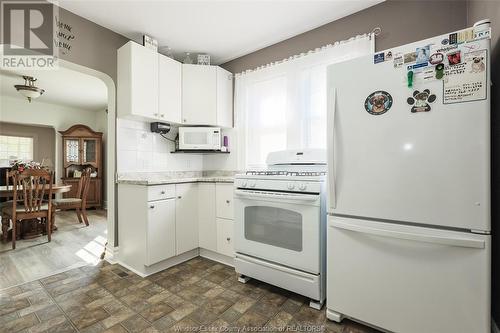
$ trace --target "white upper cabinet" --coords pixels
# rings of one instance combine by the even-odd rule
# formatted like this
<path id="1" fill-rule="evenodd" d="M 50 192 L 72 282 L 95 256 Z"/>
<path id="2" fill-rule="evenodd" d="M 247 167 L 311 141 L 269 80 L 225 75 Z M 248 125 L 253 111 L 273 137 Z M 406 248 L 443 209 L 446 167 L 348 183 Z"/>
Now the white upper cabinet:
<path id="1" fill-rule="evenodd" d="M 183 64 L 134 42 L 130 41 L 119 49 L 117 59 L 118 66 L 117 77 L 117 98 L 118 118 L 135 118 L 145 121 L 158 121 L 186 125 L 205 125 L 229 128 L 233 126 L 233 81 L 231 73 L 217 66 Z"/>
<path id="2" fill-rule="evenodd" d="M 159 70 L 159 104 L 158 115 L 161 120 L 174 123 L 181 123 L 181 109 L 182 87 L 182 64 L 166 56 L 159 54 L 158 56 Z"/>
<path id="3" fill-rule="evenodd" d="M 232 100 L 233 90 L 231 73 L 217 66 L 212 66 L 188 64 L 183 64 L 182 77 L 182 124 L 199 125 L 208 125 L 224 127 L 233 127 L 233 106 Z"/>
<path id="4" fill-rule="evenodd" d="M 182 123 L 194 125 L 216 125 L 217 121 L 217 67 L 211 66 L 184 64 L 182 72 Z"/>
<path id="5" fill-rule="evenodd" d="M 217 126 L 230 128 L 233 127 L 233 74 L 220 67 L 217 67 Z"/>
<path id="6" fill-rule="evenodd" d="M 117 95 L 118 117 L 125 117 L 130 116 L 142 118 L 155 118 L 158 113 L 158 53 L 134 42 L 130 41 L 118 50 L 117 65 Z"/>

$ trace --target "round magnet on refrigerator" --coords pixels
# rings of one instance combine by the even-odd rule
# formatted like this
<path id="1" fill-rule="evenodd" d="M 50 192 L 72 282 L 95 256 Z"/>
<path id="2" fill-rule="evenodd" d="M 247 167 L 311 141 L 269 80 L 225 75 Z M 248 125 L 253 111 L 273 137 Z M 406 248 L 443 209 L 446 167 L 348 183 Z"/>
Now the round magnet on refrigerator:
<path id="1" fill-rule="evenodd" d="M 381 115 L 387 112 L 391 107 L 393 103 L 392 96 L 388 93 L 384 91 L 375 91 L 368 96 L 365 101 L 365 109 L 369 114 L 376 115 Z"/>

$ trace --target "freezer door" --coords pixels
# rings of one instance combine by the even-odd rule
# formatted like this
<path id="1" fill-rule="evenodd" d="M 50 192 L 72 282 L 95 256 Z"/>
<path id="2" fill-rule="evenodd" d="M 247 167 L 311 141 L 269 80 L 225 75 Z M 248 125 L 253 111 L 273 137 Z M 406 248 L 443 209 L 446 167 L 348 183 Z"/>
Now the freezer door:
<path id="1" fill-rule="evenodd" d="M 350 216 L 365 217 L 486 231 L 490 231 L 490 112 L 489 99 L 467 103 L 443 104 L 443 80 L 432 80 L 423 82 L 417 78 L 413 88 L 407 88 L 405 68 L 395 69 L 392 60 L 374 64 L 373 56 L 366 56 L 344 63 L 335 64 L 328 67 L 328 119 L 329 203 L 330 213 Z M 384 91 L 392 96 L 392 105 L 386 113 L 374 115 L 365 110 L 365 101 L 368 96 L 377 91 Z M 430 112 L 411 112 L 412 107 L 407 100 L 417 90 L 422 91 L 428 88 L 436 97 L 435 101 L 429 103 Z M 489 40 L 477 42 L 476 48 L 488 48 Z M 489 84 L 486 92 L 489 97 Z"/>
<path id="2" fill-rule="evenodd" d="M 426 332 L 455 333 L 490 333 L 490 266 L 491 236 L 430 229 L 335 217 L 330 217 L 328 222 L 327 309 L 393 332 L 418 333 Z"/>

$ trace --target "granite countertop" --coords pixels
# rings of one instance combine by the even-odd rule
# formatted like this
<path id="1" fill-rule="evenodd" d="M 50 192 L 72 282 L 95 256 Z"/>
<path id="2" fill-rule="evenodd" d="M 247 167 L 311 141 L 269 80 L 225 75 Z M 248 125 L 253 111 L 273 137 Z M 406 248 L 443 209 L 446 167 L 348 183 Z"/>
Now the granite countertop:
<path id="1" fill-rule="evenodd" d="M 231 171 L 188 171 L 186 172 L 146 172 L 124 173 L 119 174 L 118 177 L 117 183 L 121 184 L 142 185 L 146 186 L 168 184 L 200 182 L 209 182 L 234 183 L 234 175 L 239 172 Z"/>

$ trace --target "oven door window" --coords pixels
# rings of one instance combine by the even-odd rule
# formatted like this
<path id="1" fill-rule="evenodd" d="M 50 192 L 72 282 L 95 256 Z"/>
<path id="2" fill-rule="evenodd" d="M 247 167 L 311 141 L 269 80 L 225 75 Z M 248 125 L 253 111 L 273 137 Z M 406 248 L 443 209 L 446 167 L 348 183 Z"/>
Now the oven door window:
<path id="1" fill-rule="evenodd" d="M 275 207 L 261 206 L 246 206 L 244 213 L 244 230 L 245 238 L 252 241 L 300 252 L 302 251 L 302 215 L 294 211 Z"/>

